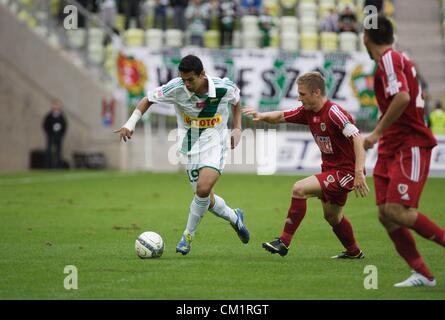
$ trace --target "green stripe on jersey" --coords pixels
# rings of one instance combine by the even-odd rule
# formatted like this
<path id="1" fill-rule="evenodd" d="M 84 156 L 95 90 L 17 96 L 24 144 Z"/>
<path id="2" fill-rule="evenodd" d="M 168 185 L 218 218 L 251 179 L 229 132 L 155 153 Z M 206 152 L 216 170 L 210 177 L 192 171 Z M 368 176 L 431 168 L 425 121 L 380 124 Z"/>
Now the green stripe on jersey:
<path id="1" fill-rule="evenodd" d="M 203 118 L 212 117 L 216 114 L 219 104 L 224 96 L 227 92 L 227 88 L 216 88 L 216 98 L 212 98 L 208 97 L 206 100 L 206 107 L 198 114 L 198 118 Z M 193 146 L 199 138 L 202 133 L 206 128 L 189 128 L 184 138 L 181 150 L 184 153 L 189 152 Z M 200 130 L 197 132 L 193 132 L 192 136 L 192 130 Z"/>

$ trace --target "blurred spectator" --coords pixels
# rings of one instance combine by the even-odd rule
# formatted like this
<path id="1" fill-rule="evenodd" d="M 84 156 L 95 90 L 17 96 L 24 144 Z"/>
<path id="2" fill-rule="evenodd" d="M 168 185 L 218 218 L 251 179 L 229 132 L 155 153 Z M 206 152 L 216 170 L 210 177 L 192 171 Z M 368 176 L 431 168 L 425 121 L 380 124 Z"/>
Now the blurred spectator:
<path id="1" fill-rule="evenodd" d="M 240 6 L 241 8 L 241 15 L 259 15 L 261 8 L 261 0 L 241 0 Z"/>
<path id="2" fill-rule="evenodd" d="M 363 8 L 367 7 L 365 6 L 371 5 L 376 7 L 378 13 L 382 12 L 383 8 L 383 0 L 365 0 L 364 5 L 363 3 Z"/>
<path id="3" fill-rule="evenodd" d="M 352 10 L 352 8 L 350 4 L 346 4 L 344 9 L 339 15 L 338 22 L 338 26 L 339 32 L 353 32 L 357 33 L 358 31 L 358 21 L 356 13 Z"/>
<path id="4" fill-rule="evenodd" d="M 436 104 L 435 109 L 430 113 L 430 117 L 431 128 L 432 132 L 436 135 L 445 135 L 445 109 L 442 104 L 441 101 L 437 101 Z"/>
<path id="5" fill-rule="evenodd" d="M 208 4 L 204 3 L 200 0 L 193 0 L 191 5 L 188 6 L 186 10 L 186 15 L 188 26 L 188 30 L 190 33 L 190 39 L 191 45 L 199 46 L 203 47 L 203 36 L 204 32 L 208 29 L 209 23 L 210 13 Z"/>
<path id="6" fill-rule="evenodd" d="M 116 26 L 116 22 L 117 10 L 116 1 L 114 0 L 104 0 L 101 5 L 100 10 L 101 17 L 104 22 L 115 34 L 119 35 L 119 31 Z M 111 39 L 108 33 L 107 33 L 105 37 L 104 42 L 105 45 L 112 41 L 111 40 Z"/>
<path id="7" fill-rule="evenodd" d="M 183 31 L 187 30 L 186 29 L 186 20 L 185 15 L 186 9 L 188 5 L 188 0 L 170 0 L 170 4 L 173 8 L 173 26 L 175 29 L 179 29 Z"/>
<path id="8" fill-rule="evenodd" d="M 164 30 L 164 32 L 167 28 L 167 9 L 169 2 L 168 0 L 155 0 L 154 15 L 154 28 L 158 28 Z"/>
<path id="9" fill-rule="evenodd" d="M 234 27 L 235 23 L 236 13 L 237 13 L 236 8 L 236 4 L 231 0 L 220 0 L 218 8 L 219 26 L 221 35 L 220 40 L 221 47 L 231 47 L 232 45 Z"/>
<path id="10" fill-rule="evenodd" d="M 140 20 L 141 12 L 141 0 L 126 0 L 125 3 L 126 4 L 125 11 L 125 29 L 129 29 L 130 27 L 130 23 L 132 20 L 136 22 L 136 26 L 134 27 L 141 28 L 142 28 L 141 19 Z"/>
<path id="11" fill-rule="evenodd" d="M 338 16 L 334 8 L 331 8 L 326 15 L 323 21 L 322 20 L 321 31 L 324 32 L 338 32 Z"/>
<path id="12" fill-rule="evenodd" d="M 270 14 L 269 12 L 269 8 L 267 6 L 263 8 L 262 12 L 258 19 L 258 24 L 260 31 L 262 35 L 261 42 L 261 47 L 269 47 L 271 42 L 271 38 L 270 33 L 271 30 L 274 26 L 274 22 L 273 18 Z"/>
<path id="13" fill-rule="evenodd" d="M 63 137 L 64 137 L 67 127 L 67 122 L 62 111 L 62 103 L 58 100 L 54 100 L 52 103 L 51 110 L 45 117 L 43 123 L 43 128 L 47 138 L 46 157 L 46 168 L 62 168 L 62 157 L 61 159 Z"/>

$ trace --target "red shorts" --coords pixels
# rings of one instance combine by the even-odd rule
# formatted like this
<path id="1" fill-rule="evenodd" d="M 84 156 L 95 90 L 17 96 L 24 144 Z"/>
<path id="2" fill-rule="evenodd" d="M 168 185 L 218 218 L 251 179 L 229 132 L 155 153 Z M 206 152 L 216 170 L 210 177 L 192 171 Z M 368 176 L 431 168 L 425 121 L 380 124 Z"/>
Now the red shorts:
<path id="1" fill-rule="evenodd" d="M 350 172 L 338 170 L 329 170 L 315 175 L 319 182 L 324 196 L 320 199 L 325 202 L 329 202 L 340 206 L 344 206 L 346 202 L 347 198 L 347 194 L 353 189 L 354 183 L 354 175 Z"/>
<path id="2" fill-rule="evenodd" d="M 419 147 L 409 147 L 397 151 L 393 157 L 379 157 L 373 172 L 376 194 L 376 201 L 377 205 L 388 203 L 395 203 L 414 208 L 418 208 L 419 199 L 429 173 L 430 161 L 432 149 Z"/>

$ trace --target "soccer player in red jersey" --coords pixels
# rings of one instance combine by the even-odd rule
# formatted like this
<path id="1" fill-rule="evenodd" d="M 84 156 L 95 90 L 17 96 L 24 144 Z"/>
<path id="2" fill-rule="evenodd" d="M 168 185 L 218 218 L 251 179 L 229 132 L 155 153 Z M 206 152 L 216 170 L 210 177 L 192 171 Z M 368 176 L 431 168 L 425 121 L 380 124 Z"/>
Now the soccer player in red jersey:
<path id="1" fill-rule="evenodd" d="M 334 232 L 346 250 L 331 258 L 352 259 L 364 258 L 364 254 L 356 242 L 351 224 L 343 214 L 343 209 L 349 192 L 354 189 L 357 195 L 366 196 L 369 190 L 365 178 L 364 169 L 366 152 L 363 147 L 363 139 L 350 114 L 340 107 L 326 98 L 324 78 L 317 72 L 310 72 L 299 77 L 297 81 L 299 98 L 303 106 L 287 111 L 277 111 L 261 113 L 257 112 L 252 108 L 243 109 L 244 114 L 252 116 L 254 121 L 264 121 L 270 123 L 290 122 L 308 125 L 313 136 L 322 154 L 322 172 L 311 176 L 297 182 L 293 185 L 291 203 L 281 236 L 273 241 L 263 243 L 263 248 L 272 253 L 279 253 L 282 257 L 286 255 L 294 234 L 306 213 L 306 199 L 313 197 L 321 198 L 325 218 L 332 227 Z"/>
<path id="2" fill-rule="evenodd" d="M 436 282 L 416 248 L 416 243 L 409 229 L 413 230 L 423 237 L 445 246 L 445 231 L 417 210 L 420 196 L 428 175 L 432 148 L 436 145 L 436 140 L 424 123 L 424 103 L 420 86 L 416 76 L 416 71 L 411 61 L 403 54 L 393 49 L 394 35 L 392 23 L 385 16 L 378 16 L 377 29 L 366 29 L 364 33 L 364 43 L 371 58 L 376 61 L 377 67 L 374 83 L 374 88 L 379 108 L 382 115 L 377 125 L 370 135 L 365 138 L 364 145 L 365 149 L 372 148 L 378 140 L 378 159 L 373 173 L 376 192 L 376 201 L 379 212 L 379 219 L 387 231 L 397 251 L 413 270 L 412 275 L 407 279 L 393 286 L 397 287 L 428 286 L 435 286 Z"/>

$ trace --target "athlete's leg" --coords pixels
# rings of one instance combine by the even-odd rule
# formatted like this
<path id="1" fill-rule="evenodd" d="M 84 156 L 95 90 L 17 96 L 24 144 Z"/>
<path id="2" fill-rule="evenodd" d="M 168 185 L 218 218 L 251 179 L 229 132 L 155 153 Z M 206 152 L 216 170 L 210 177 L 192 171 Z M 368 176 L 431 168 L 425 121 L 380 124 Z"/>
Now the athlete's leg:
<path id="1" fill-rule="evenodd" d="M 295 183 L 292 189 L 291 203 L 289 208 L 288 213 L 281 236 L 276 240 L 263 243 L 263 248 L 272 253 L 278 253 L 283 256 L 287 254 L 288 248 L 297 229 L 306 213 L 306 199 L 313 197 L 322 197 L 322 192 L 321 187 L 317 178 L 313 175 Z"/>
<path id="2" fill-rule="evenodd" d="M 176 249 L 176 252 L 180 252 L 184 255 L 190 251 L 191 245 L 196 229 L 205 213 L 208 209 L 210 204 L 210 193 L 220 174 L 216 169 L 205 167 L 198 170 L 200 171 L 193 170 L 195 173 L 192 178 L 196 179 L 196 173 L 199 172 L 196 184 L 194 187 L 195 191 L 195 195 L 190 205 L 190 210 L 186 227 Z"/>
<path id="3" fill-rule="evenodd" d="M 333 231 L 344 247 L 346 251 L 332 258 L 363 258 L 364 256 L 359 248 L 354 236 L 353 229 L 351 224 L 348 220 L 343 214 L 343 206 L 342 206 L 328 202 L 322 201 L 324 217 L 327 222 L 331 225 Z"/>

